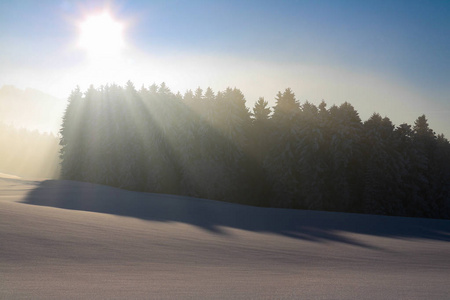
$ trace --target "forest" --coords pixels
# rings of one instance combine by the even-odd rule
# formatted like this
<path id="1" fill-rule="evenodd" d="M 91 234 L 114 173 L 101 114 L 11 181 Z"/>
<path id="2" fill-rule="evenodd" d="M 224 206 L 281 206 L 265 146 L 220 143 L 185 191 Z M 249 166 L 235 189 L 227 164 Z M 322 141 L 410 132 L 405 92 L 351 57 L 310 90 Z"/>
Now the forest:
<path id="1" fill-rule="evenodd" d="M 210 88 L 174 94 L 164 83 L 138 89 L 129 81 L 124 87 L 113 84 L 95 88 L 91 86 L 84 94 L 78 87 L 71 93 L 60 130 L 61 178 L 103 184 L 130 190 L 191 196 L 258 206 L 435 218 L 450 218 L 450 142 L 441 134 L 437 135 L 429 126 L 425 115 L 419 116 L 413 125 L 406 124 L 394 125 L 388 117 L 383 117 L 376 113 L 363 122 L 350 102 L 328 107 L 324 100 L 317 106 L 307 101 L 301 103 L 290 88 L 277 93 L 274 106 L 270 108 L 265 98 L 260 98 L 250 110 L 243 94 L 238 88 L 229 88 L 216 93 Z"/>

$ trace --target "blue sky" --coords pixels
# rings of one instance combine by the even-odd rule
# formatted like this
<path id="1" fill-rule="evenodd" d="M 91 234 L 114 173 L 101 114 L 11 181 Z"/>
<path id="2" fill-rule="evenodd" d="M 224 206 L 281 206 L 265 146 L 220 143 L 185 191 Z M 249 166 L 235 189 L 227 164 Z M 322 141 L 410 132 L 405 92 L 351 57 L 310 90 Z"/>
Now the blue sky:
<path id="1" fill-rule="evenodd" d="M 98 85 L 113 81 L 123 85 L 129 78 L 138 85 L 165 81 L 173 91 L 210 86 L 217 91 L 232 85 L 240 88 L 246 96 L 249 107 L 260 95 L 272 102 L 277 91 L 291 86 L 300 101 L 308 100 L 317 103 L 324 99 L 330 104 L 348 101 L 354 105 L 364 120 L 374 111 L 389 116 L 397 125 L 403 122 L 412 123 L 419 114 L 425 113 L 435 131 L 450 135 L 450 32 L 450 1 L 193 1 L 18 1 L 0 1 L 0 85 L 12 84 L 22 88 L 31 87 L 65 98 L 78 83 L 83 89 L 90 83 Z M 123 56 L 123 63 L 102 73 L 99 66 L 89 65 L 86 54 L 75 46 L 78 33 L 77 23 L 89 14 L 94 14 L 107 6 L 115 19 L 126 24 L 125 37 L 128 47 Z"/>

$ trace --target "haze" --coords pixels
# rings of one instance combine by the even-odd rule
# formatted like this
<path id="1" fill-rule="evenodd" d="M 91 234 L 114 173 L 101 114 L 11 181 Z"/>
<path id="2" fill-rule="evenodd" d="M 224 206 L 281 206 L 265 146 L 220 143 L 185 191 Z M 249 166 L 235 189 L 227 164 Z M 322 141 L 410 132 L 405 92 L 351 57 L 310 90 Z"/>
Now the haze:
<path id="1" fill-rule="evenodd" d="M 369 0 L 271 1 L 51 0 L 0 0 L 0 298 L 11 299 L 187 299 L 448 299 L 450 263 L 450 1 L 385 1 Z"/>

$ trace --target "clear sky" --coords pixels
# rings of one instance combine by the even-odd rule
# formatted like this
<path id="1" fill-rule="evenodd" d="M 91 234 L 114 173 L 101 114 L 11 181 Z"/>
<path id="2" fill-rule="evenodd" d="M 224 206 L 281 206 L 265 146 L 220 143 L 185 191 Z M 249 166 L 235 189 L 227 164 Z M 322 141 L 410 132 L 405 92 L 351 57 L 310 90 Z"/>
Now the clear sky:
<path id="1" fill-rule="evenodd" d="M 215 1 L 41 1 L 2 0 L 0 6 L 0 85 L 11 84 L 21 88 L 31 87 L 65 99 L 77 84 L 84 90 L 90 84 L 99 85 L 114 82 L 122 85 L 129 79 L 137 86 L 165 82 L 174 92 L 210 86 L 216 91 L 224 89 L 228 86 L 241 88 L 250 107 L 261 95 L 272 104 L 277 91 L 291 87 L 301 102 L 308 100 L 317 104 L 323 99 L 329 104 L 338 104 L 347 101 L 354 105 L 364 121 L 374 112 L 387 116 L 397 125 L 403 122 L 412 124 L 419 114 L 426 113 L 432 128 L 437 132 L 450 136 L 450 1 Z M 97 15 L 104 10 L 108 11 L 113 19 L 123 26 L 123 47 L 114 59 L 98 59 L 79 45 L 81 23 L 91 16 Z"/>

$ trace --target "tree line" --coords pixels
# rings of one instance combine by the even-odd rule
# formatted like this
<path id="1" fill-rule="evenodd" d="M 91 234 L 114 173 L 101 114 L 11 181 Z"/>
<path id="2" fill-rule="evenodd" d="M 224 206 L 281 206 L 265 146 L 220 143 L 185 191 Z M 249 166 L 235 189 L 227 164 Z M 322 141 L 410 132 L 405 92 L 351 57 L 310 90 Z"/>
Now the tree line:
<path id="1" fill-rule="evenodd" d="M 91 87 L 83 94 L 78 87 L 70 95 L 60 132 L 61 178 L 92 182 L 133 190 L 160 193 L 167 193 L 206 198 L 260 206 L 338 211 L 435 218 L 450 218 L 450 142 L 442 135 L 436 135 L 429 126 L 425 115 L 418 117 L 413 126 L 406 124 L 396 126 L 387 118 L 375 113 L 363 123 L 351 103 L 328 107 L 324 101 L 317 106 L 308 102 L 300 103 L 290 88 L 276 94 L 274 107 L 270 107 L 264 98 L 260 98 L 251 110 L 246 105 L 245 97 L 239 89 L 229 88 L 216 93 L 210 88 L 174 94 L 164 83 L 136 89 L 130 81 L 126 86 L 108 85 L 97 88 Z"/>

